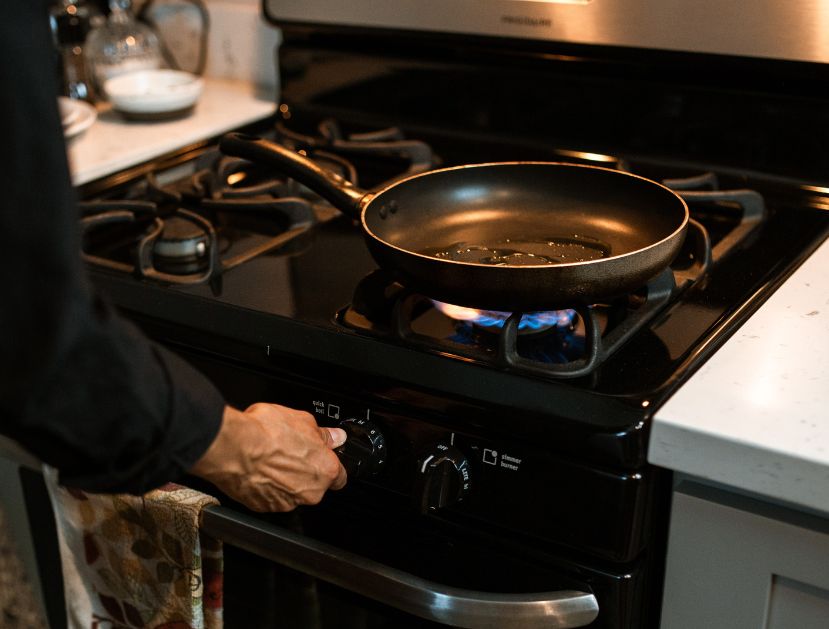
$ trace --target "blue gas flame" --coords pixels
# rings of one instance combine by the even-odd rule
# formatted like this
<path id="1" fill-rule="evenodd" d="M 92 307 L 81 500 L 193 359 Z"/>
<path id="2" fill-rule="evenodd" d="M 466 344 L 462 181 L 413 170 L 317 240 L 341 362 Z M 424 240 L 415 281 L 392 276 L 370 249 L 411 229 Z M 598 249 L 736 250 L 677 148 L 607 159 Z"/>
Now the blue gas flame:
<path id="1" fill-rule="evenodd" d="M 512 313 L 498 311 L 482 310 L 473 309 L 434 301 L 436 308 L 449 317 L 456 320 L 468 322 L 483 328 L 502 328 Z M 523 314 L 518 327 L 519 331 L 539 331 L 554 328 L 571 328 L 577 313 L 572 309 L 564 309 L 561 310 L 533 312 Z"/>

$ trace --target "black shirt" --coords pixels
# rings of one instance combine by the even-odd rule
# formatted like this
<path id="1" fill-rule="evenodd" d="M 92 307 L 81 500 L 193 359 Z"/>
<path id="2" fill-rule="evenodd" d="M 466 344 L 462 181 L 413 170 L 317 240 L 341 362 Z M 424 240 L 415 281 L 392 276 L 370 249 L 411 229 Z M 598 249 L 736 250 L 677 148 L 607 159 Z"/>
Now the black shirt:
<path id="1" fill-rule="evenodd" d="M 0 132 L 6 165 L 0 171 L 0 432 L 15 440 L 45 462 L 60 470 L 61 483 L 93 491 L 140 493 L 178 477 L 204 453 L 219 429 L 224 402 L 216 388 L 201 374 L 167 350 L 150 342 L 92 289 L 80 256 L 79 226 L 58 109 L 56 64 L 48 23 L 47 3 L 43 0 L 17 0 L 5 5 L 0 25 Z"/>

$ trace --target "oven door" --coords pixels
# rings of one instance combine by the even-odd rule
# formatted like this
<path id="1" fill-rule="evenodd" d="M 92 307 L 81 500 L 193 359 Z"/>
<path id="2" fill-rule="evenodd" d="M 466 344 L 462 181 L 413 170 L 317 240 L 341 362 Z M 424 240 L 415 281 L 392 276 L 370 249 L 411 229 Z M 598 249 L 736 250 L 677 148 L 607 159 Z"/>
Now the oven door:
<path id="1" fill-rule="evenodd" d="M 597 598 L 581 583 L 509 553 L 429 526 L 411 526 L 313 507 L 286 515 L 260 515 L 224 507 L 211 507 L 203 514 L 202 531 L 225 542 L 225 613 L 228 626 L 273 627 L 295 629 L 369 629 L 443 626 L 502 629 L 546 629 L 587 626 L 599 615 Z"/>

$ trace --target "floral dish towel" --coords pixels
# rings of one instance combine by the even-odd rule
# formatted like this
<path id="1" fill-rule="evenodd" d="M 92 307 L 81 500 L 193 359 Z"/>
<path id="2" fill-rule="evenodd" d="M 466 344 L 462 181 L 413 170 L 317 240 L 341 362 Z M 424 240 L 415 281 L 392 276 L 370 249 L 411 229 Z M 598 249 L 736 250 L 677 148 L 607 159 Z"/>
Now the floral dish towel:
<path id="1" fill-rule="evenodd" d="M 141 496 L 93 494 L 58 486 L 56 470 L 46 467 L 44 473 L 57 523 L 69 629 L 222 629 L 222 543 L 200 532 L 199 524 L 202 508 L 219 503 L 215 498 L 180 485 L 170 484 Z"/>

